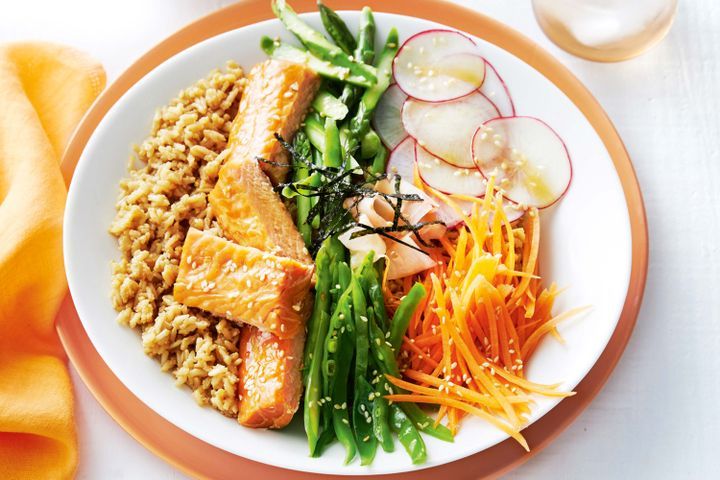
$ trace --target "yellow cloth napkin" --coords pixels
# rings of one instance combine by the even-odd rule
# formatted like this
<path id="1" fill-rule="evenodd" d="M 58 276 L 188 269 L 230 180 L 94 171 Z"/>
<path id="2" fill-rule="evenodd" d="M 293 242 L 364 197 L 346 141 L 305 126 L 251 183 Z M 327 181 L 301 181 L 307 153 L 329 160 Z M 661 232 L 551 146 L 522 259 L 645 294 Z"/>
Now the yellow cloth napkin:
<path id="1" fill-rule="evenodd" d="M 77 448 L 73 417 L 73 396 L 64 353 L 55 332 L 54 318 L 66 288 L 62 256 L 61 230 L 66 188 L 59 166 L 61 155 L 72 132 L 86 110 L 104 87 L 105 75 L 101 66 L 87 56 L 67 47 L 35 42 L 0 46 L 0 479 L 48 479 L 73 477 L 77 462 Z"/>

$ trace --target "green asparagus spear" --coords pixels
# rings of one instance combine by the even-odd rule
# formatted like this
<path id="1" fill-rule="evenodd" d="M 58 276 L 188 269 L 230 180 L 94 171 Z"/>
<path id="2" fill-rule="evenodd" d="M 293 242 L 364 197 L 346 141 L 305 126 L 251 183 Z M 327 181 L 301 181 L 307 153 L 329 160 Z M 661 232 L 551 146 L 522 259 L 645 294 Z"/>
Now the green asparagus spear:
<path id="1" fill-rule="evenodd" d="M 312 103 L 312 107 L 323 117 L 330 118 L 338 121 L 344 119 L 347 115 L 349 110 L 347 106 L 331 93 L 324 89 L 321 89 L 316 95 Z"/>
<path id="2" fill-rule="evenodd" d="M 326 167 L 340 167 L 342 164 L 342 151 L 338 129 L 335 120 L 326 117 L 325 122 L 325 149 L 323 152 L 323 160 Z"/>
<path id="3" fill-rule="evenodd" d="M 366 89 L 360 100 L 357 112 L 350 122 L 350 129 L 352 134 L 358 139 L 362 138 L 369 128 L 371 119 L 374 111 L 381 97 L 388 87 L 392 74 L 392 63 L 398 50 L 398 44 L 399 40 L 397 31 L 394 27 L 389 33 L 382 51 L 378 59 L 377 66 L 377 81 L 370 87 Z"/>
<path id="4" fill-rule="evenodd" d="M 320 59 L 305 50 L 271 38 L 264 35 L 261 39 L 261 47 L 265 53 L 273 58 L 306 65 L 321 76 L 345 82 L 363 87 L 368 87 L 373 85 L 375 80 L 369 80 L 364 76 L 358 75 L 354 73 L 349 69 L 345 67 L 336 65 L 325 60 Z"/>
<path id="5" fill-rule="evenodd" d="M 386 170 L 387 160 L 389 156 L 388 149 L 383 145 L 381 145 L 380 148 L 374 158 L 369 170 L 370 170 L 370 173 L 377 175 L 385 172 Z"/>
<path id="6" fill-rule="evenodd" d="M 335 11 L 325 5 L 320 0 L 317 3 L 322 22 L 327 32 L 336 44 L 348 55 L 352 55 L 357 45 L 354 37 L 345 23 Z"/>
<path id="7" fill-rule="evenodd" d="M 355 58 L 367 64 L 371 64 L 375 53 L 374 48 L 375 33 L 376 29 L 373 15 L 370 7 L 364 7 L 361 12 L 357 45 L 354 54 Z M 349 107 L 353 107 L 360 93 L 360 88 L 353 85 L 346 84 L 341 95 L 340 100 Z"/>
<path id="8" fill-rule="evenodd" d="M 311 206 L 310 198 L 302 195 L 295 196 L 296 208 L 296 224 L 306 245 L 309 246 L 312 242 L 312 228 L 308 221 L 308 216 Z M 303 130 L 297 132 L 293 141 L 295 150 L 301 156 L 309 158 L 310 154 L 310 143 Z M 294 182 L 302 182 L 308 180 L 308 169 L 304 162 L 294 159 Z"/>
<path id="9" fill-rule="evenodd" d="M 305 119 L 304 126 L 304 130 L 309 139 L 310 142 L 315 149 L 321 153 L 325 151 L 325 135 L 324 124 L 317 113 L 309 113 Z"/>
<path id="10" fill-rule="evenodd" d="M 306 24 L 284 0 L 273 0 L 271 5 L 274 13 L 282 22 L 289 31 L 293 33 L 310 52 L 319 59 L 326 61 L 338 67 L 345 68 L 348 72 L 348 76 L 355 76 L 364 78 L 370 86 L 377 81 L 377 72 L 375 68 L 353 59 L 339 47 L 333 44 L 323 35 Z"/>
<path id="11" fill-rule="evenodd" d="M 390 334 L 389 341 L 397 357 L 399 353 L 402 339 L 418 305 L 425 297 L 427 292 L 421 283 L 415 283 L 406 296 L 401 301 L 393 317 L 390 328 Z"/>
<path id="12" fill-rule="evenodd" d="M 312 152 L 313 158 L 313 163 L 318 166 L 323 166 L 322 152 L 315 147 Z M 319 187 L 322 181 L 322 177 L 320 173 L 314 172 L 311 184 L 312 186 Z M 315 215 L 311 220 L 311 225 L 313 229 L 318 229 L 320 226 L 320 215 Z M 315 207 L 319 201 L 319 197 L 315 196 L 310 198 L 311 202 L 311 208 Z M 324 141 L 324 132 L 322 132 L 323 143 Z"/>

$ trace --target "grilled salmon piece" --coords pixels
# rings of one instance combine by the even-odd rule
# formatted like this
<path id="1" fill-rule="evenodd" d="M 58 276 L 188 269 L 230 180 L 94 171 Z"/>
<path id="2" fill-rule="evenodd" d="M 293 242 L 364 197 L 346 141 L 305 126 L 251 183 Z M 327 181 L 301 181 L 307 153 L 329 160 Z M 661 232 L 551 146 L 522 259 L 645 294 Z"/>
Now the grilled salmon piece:
<path id="1" fill-rule="evenodd" d="M 299 405 L 299 400 L 302 391 L 301 370 L 305 333 L 301 332 L 291 339 L 278 339 L 276 336 L 253 327 L 246 327 L 241 334 L 239 350 L 243 362 L 240 367 L 240 399 L 238 420 L 243 425 L 254 428 L 282 428 L 290 422 Z"/>
<path id="2" fill-rule="evenodd" d="M 219 180 L 209 196 L 212 209 L 226 237 L 241 245 L 253 247 L 268 252 L 292 258 L 304 263 L 311 264 L 312 260 L 304 243 L 289 213 L 256 161 L 245 161 L 226 164 L 221 171 Z"/>
<path id="3" fill-rule="evenodd" d="M 216 236 L 191 228 L 188 232 L 183 248 L 178 274 L 174 287 L 174 298 L 185 305 L 198 308 L 219 316 L 223 316 L 238 323 L 247 323 L 284 339 L 295 338 L 303 334 L 308 310 L 309 294 L 314 267 L 287 257 L 280 257 L 251 247 L 241 246 Z"/>
<path id="4" fill-rule="evenodd" d="M 304 65 L 269 59 L 256 65 L 249 73 L 237 114 L 231 129 L 230 142 L 235 150 L 229 163 L 246 161 L 258 157 L 281 164 L 291 163 L 288 154 L 275 137 L 276 133 L 281 135 L 285 140 L 290 141 L 299 127 L 320 85 L 320 77 L 311 69 Z M 261 167 L 275 185 L 284 181 L 288 170 L 286 167 L 262 163 Z"/>
<path id="5" fill-rule="evenodd" d="M 229 138 L 230 155 L 220 172 L 218 182 L 209 196 L 212 209 L 226 237 L 237 243 L 291 258 L 310 265 L 312 260 L 289 213 L 271 186 L 285 180 L 288 168 L 257 161 L 256 156 L 280 164 L 290 163 L 287 153 L 275 139 L 275 132 L 290 142 L 319 86 L 319 77 L 305 66 L 271 60 L 258 65 L 251 70 Z M 247 325 L 241 337 L 241 393 L 238 419 L 241 424 L 252 427 L 281 428 L 287 425 L 298 407 L 301 393 L 300 363 L 304 345 L 304 330 L 300 329 L 294 337 L 286 339 Z M 306 302 L 298 313 L 303 321 L 307 319 L 312 302 L 308 284 Z"/>
<path id="6" fill-rule="evenodd" d="M 272 60 L 268 60 L 257 65 L 251 70 L 229 138 L 228 147 L 231 151 L 219 174 L 218 182 L 209 196 L 213 211 L 226 236 L 238 243 L 310 263 L 311 259 L 289 213 L 271 186 L 284 180 L 288 168 L 257 161 L 256 157 L 283 164 L 289 164 L 288 154 L 274 136 L 277 132 L 289 141 L 294 135 L 319 86 L 319 77 L 310 69 L 302 65 Z"/>

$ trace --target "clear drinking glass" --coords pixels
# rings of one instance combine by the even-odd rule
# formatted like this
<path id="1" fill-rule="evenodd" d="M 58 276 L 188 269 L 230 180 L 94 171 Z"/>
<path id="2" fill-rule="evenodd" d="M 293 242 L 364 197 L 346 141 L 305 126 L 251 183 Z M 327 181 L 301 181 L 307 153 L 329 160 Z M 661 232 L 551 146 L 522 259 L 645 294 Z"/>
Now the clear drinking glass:
<path id="1" fill-rule="evenodd" d="M 626 60 L 642 53 L 664 38 L 671 26 L 677 11 L 678 0 L 533 0 L 533 8 L 539 24 L 547 36 L 560 47 L 577 56 L 596 61 L 610 62 Z"/>

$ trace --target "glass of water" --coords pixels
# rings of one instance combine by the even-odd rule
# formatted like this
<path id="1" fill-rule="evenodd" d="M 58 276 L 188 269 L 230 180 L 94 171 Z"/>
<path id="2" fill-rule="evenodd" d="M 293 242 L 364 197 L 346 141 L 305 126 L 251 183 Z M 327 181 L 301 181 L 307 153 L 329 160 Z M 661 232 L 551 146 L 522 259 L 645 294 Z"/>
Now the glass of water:
<path id="1" fill-rule="evenodd" d="M 669 30 L 675 17 L 679 0 L 533 0 L 533 9 L 539 24 L 547 36 L 560 47 L 577 56 L 595 61 L 610 62 L 626 60 L 642 53 L 663 39 Z"/>

